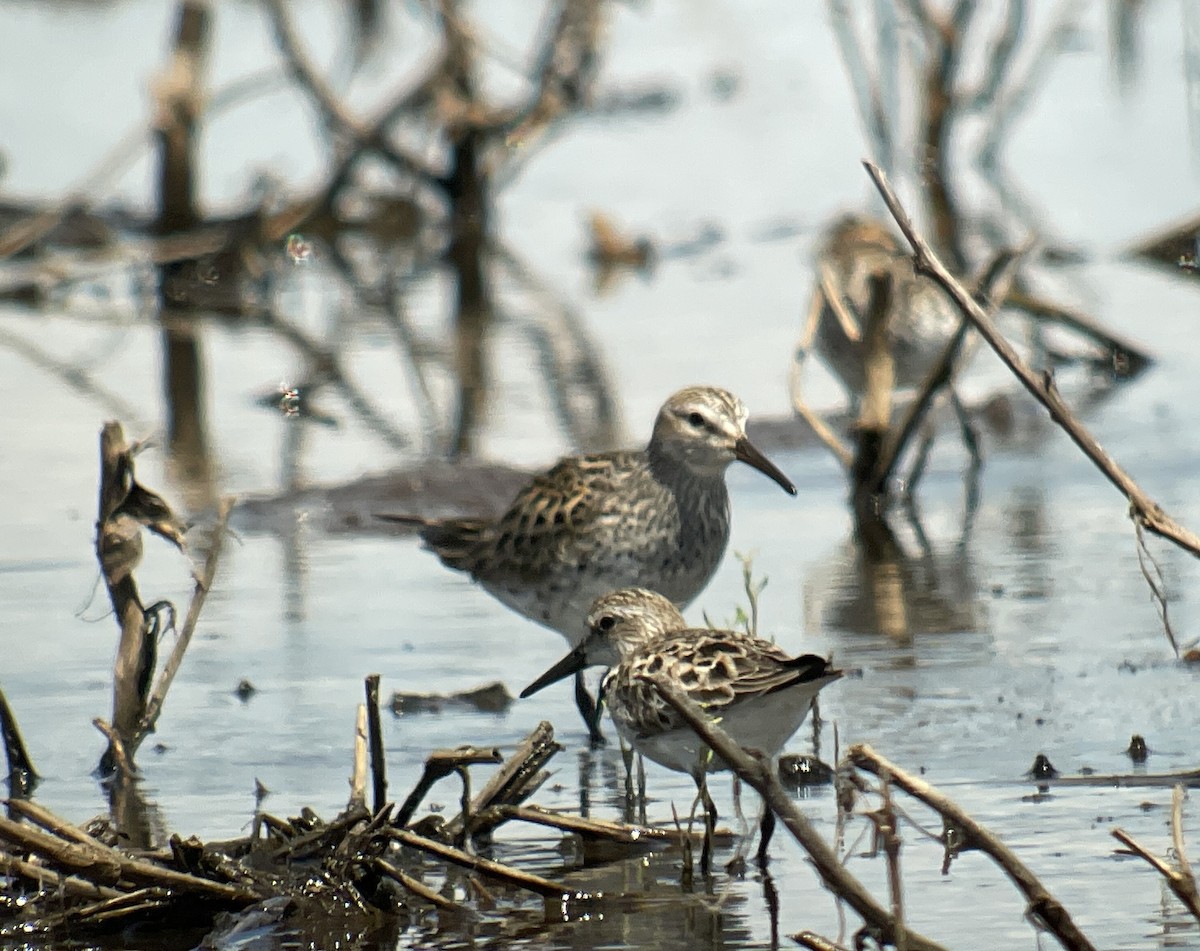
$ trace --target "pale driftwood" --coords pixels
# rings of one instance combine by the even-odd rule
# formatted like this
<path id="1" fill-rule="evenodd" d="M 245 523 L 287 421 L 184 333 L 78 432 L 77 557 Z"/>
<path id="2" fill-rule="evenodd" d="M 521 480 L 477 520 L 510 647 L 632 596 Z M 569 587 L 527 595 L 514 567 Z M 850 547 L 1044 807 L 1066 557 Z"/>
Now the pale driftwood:
<path id="1" fill-rule="evenodd" d="M 1074 922 L 1067 911 L 1015 854 L 996 837 L 961 808 L 926 782 L 905 772 L 864 744 L 856 744 L 849 749 L 847 757 L 854 765 L 887 781 L 936 811 L 947 821 L 963 831 L 969 845 L 982 851 L 995 861 L 1024 896 L 1028 904 L 1028 911 L 1048 929 L 1065 948 L 1091 951 L 1094 947 Z"/>
<path id="2" fill-rule="evenodd" d="M 896 944 L 896 920 L 843 865 L 834 851 L 824 841 L 796 805 L 792 797 L 783 786 L 770 762 L 759 756 L 754 756 L 742 749 L 704 713 L 702 709 L 674 685 L 664 679 L 652 679 L 652 683 L 664 699 L 685 718 L 689 725 L 700 737 L 738 776 L 762 795 L 768 808 L 777 815 L 806 852 L 826 886 L 853 908 L 863 918 L 867 929 L 883 943 Z M 906 934 L 908 951 L 936 951 L 943 946 L 909 929 Z"/>
<path id="3" fill-rule="evenodd" d="M 1157 857 L 1122 829 L 1118 828 L 1112 830 L 1111 834 L 1163 876 L 1171 890 L 1195 918 L 1200 922 L 1200 894 L 1185 851 L 1182 827 L 1182 803 L 1184 796 L 1184 787 L 1178 784 L 1173 791 L 1172 816 L 1172 841 L 1178 868 L 1173 868 L 1165 861 Z"/>
<path id="4" fill-rule="evenodd" d="M 366 810 L 366 781 L 368 765 L 367 740 L 367 712 L 365 704 L 359 704 L 357 708 L 353 750 L 353 765 L 350 783 L 351 791 L 348 805 L 348 809 Z"/>
<path id="5" fill-rule="evenodd" d="M 811 931 L 804 931 L 790 936 L 793 941 L 810 951 L 849 951 L 845 947 Z"/>
<path id="6" fill-rule="evenodd" d="M 1049 412 L 1051 417 L 1130 503 L 1130 514 L 1149 531 L 1171 542 L 1200 558 L 1200 538 L 1174 520 L 1145 493 L 1102 447 L 1065 404 L 1048 374 L 1039 380 L 995 327 L 984 310 L 945 267 L 926 242 L 916 231 L 911 220 L 882 171 L 873 162 L 865 161 L 864 165 L 914 252 L 916 270 L 938 281 L 1000 358 L 1028 390 Z"/>

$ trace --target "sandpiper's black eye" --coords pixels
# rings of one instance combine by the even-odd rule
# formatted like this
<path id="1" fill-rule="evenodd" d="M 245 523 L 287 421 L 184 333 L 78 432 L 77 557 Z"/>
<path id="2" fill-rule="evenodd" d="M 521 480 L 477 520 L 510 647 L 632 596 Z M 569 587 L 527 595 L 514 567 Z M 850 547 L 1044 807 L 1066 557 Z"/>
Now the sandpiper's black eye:
<path id="1" fill-rule="evenodd" d="M 705 426 L 705 418 L 698 412 L 691 412 L 688 417 L 688 422 L 693 426 L 699 428 Z"/>
<path id="2" fill-rule="evenodd" d="M 616 619 L 610 615 L 604 616 L 598 621 L 597 626 L 601 631 L 609 631 L 614 627 Z"/>

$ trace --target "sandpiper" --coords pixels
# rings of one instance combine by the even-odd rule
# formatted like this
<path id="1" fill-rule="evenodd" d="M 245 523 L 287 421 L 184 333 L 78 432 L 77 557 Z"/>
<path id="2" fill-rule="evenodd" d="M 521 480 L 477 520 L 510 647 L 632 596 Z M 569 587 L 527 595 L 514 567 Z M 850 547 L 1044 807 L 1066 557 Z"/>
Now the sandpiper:
<path id="1" fill-rule="evenodd" d="M 748 412 L 740 399 L 725 389 L 696 385 L 674 393 L 660 409 L 646 449 L 569 457 L 533 478 L 498 519 L 460 518 L 429 520 L 407 516 L 380 516 L 418 526 L 422 541 L 449 567 L 466 572 L 502 603 L 579 644 L 587 634 L 586 617 L 594 599 L 608 591 L 635 584 L 650 585 L 676 604 L 686 606 L 708 583 L 723 557 L 730 531 L 729 498 L 723 474 L 732 462 L 741 461 L 762 472 L 795 496 L 794 484 L 747 439 L 745 428 Z M 600 741 L 599 710 L 585 687 L 582 670 L 576 675 L 576 701 L 594 742 Z"/>
<path id="2" fill-rule="evenodd" d="M 662 595 L 639 587 L 615 591 L 596 599 L 588 618 L 588 635 L 580 644 L 521 693 L 522 699 L 586 667 L 599 664 L 612 666 L 602 683 L 601 698 L 608 706 L 620 737 L 642 755 L 670 769 L 692 775 L 706 809 L 706 843 L 701 866 L 707 869 L 716 812 L 706 787 L 706 773 L 728 768 L 657 692 L 651 680 L 662 677 L 686 692 L 743 748 L 757 749 L 775 762 L 784 745 L 802 724 L 820 690 L 844 674 L 822 657 L 810 654 L 792 657 L 769 641 L 737 631 L 689 628 L 673 603 Z M 758 857 L 763 863 L 775 820 L 769 808 L 764 808 Z"/>
<path id="3" fill-rule="evenodd" d="M 887 226 L 875 219 L 846 214 L 826 231 L 818 256 L 818 285 L 815 294 L 822 308 L 817 328 L 816 348 L 856 406 L 865 391 L 865 346 L 863 337 L 870 294 L 870 277 L 889 272 L 892 278 L 892 302 L 887 325 L 887 335 L 894 360 L 895 390 L 920 386 L 963 320 L 958 309 L 933 280 L 915 272 L 911 255 L 906 253 Z M 823 283 L 839 296 L 847 322 L 828 301 Z"/>

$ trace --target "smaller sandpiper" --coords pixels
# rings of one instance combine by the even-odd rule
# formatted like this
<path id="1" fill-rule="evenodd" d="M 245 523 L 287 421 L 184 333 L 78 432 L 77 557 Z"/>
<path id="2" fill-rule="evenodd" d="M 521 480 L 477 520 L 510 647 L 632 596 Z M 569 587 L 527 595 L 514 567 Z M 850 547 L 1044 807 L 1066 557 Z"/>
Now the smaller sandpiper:
<path id="1" fill-rule="evenodd" d="M 823 657 L 807 654 L 792 657 L 771 642 L 749 634 L 726 630 L 690 629 L 674 604 L 659 594 L 639 587 L 610 592 L 596 600 L 588 617 L 588 636 L 572 651 L 522 692 L 522 699 L 590 665 L 614 665 L 603 680 L 601 695 L 623 740 L 646 757 L 670 769 L 692 775 L 706 808 L 706 838 L 702 867 L 707 869 L 716 812 L 706 787 L 705 774 L 727 768 L 655 689 L 653 678 L 663 678 L 678 687 L 702 707 L 742 748 L 757 749 L 774 762 L 785 744 L 804 722 L 820 689 L 844 675 Z M 764 808 L 758 857 L 763 863 L 775 820 L 769 808 Z"/>
<path id="2" fill-rule="evenodd" d="M 594 599 L 607 592 L 634 584 L 646 584 L 684 607 L 708 584 L 724 556 L 730 533 L 730 505 L 724 472 L 737 460 L 762 472 L 793 496 L 797 492 L 791 481 L 748 440 L 746 433 L 747 407 L 729 391 L 711 386 L 691 386 L 672 394 L 660 409 L 648 444 L 644 449 L 568 457 L 532 479 L 498 519 L 461 518 L 430 520 L 409 516 L 380 515 L 385 519 L 416 525 L 422 540 L 449 567 L 466 572 L 506 606 L 562 634 L 574 646 L 587 635 L 586 618 Z M 594 742 L 600 741 L 599 710 L 584 687 L 581 669 L 576 678 L 576 701 Z"/>

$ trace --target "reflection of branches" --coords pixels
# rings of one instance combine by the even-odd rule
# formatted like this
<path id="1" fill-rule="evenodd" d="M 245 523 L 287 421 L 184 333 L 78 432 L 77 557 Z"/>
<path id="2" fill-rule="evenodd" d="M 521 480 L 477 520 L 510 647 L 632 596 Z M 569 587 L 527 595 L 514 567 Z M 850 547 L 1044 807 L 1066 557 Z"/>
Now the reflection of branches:
<path id="1" fill-rule="evenodd" d="M 443 443 L 443 428 L 440 415 L 426 373 L 428 347 L 421 342 L 410 321 L 405 307 L 403 293 L 405 286 L 424 264 L 415 265 L 403 275 L 398 268 L 382 276 L 380 288 L 371 289 L 369 279 L 360 272 L 352 258 L 342 252 L 336 243 L 329 243 L 329 260 L 341 274 L 354 295 L 366 307 L 372 307 L 380 313 L 395 337 L 399 352 L 408 365 L 407 377 L 412 388 L 415 403 L 423 428 L 434 445 L 439 446 Z"/>
<path id="2" fill-rule="evenodd" d="M 1200 557 L 1200 538 L 1168 516 L 1107 453 L 1065 404 L 1048 374 L 1041 380 L 1037 379 L 1003 337 L 998 333 L 985 312 L 945 268 L 922 238 L 917 234 L 907 213 L 900 204 L 882 172 L 870 162 L 865 162 L 867 169 L 901 230 L 913 248 L 917 269 L 933 278 L 944 288 L 996 353 L 1027 389 L 1050 413 L 1053 419 L 1130 503 L 1130 516 L 1149 531 L 1172 542 L 1195 556 Z"/>
<path id="3" fill-rule="evenodd" d="M 84 368 L 69 361 L 60 360 L 22 336 L 0 328 L 0 345 L 18 354 L 34 365 L 52 375 L 80 394 L 93 399 L 109 413 L 128 421 L 134 428 L 145 431 L 150 428 L 138 411 L 121 396 L 95 381 Z"/>
<path id="4" fill-rule="evenodd" d="M 505 245 L 492 247 L 492 256 L 537 303 L 538 323 L 526 329 L 541 353 L 552 400 L 562 425 L 575 445 L 587 447 L 611 446 L 616 442 L 619 428 L 611 383 L 605 368 L 579 314 L 560 298 Z M 573 384 L 579 387 L 588 403 L 587 412 L 577 413 L 570 389 Z"/>
<path id="5" fill-rule="evenodd" d="M 859 114 L 866 127 L 867 137 L 881 166 L 894 172 L 895 145 L 888 115 L 884 111 L 879 82 L 872 76 L 863 56 L 863 48 L 854 32 L 853 17 L 846 0 L 828 0 L 828 8 L 839 50 L 857 100 Z M 880 29 L 881 38 L 889 32 L 885 29 Z"/>
<path id="6" fill-rule="evenodd" d="M 316 375 L 333 384 L 339 391 L 351 409 L 359 415 L 366 425 L 394 449 L 403 450 L 409 447 L 409 438 L 393 426 L 387 418 L 353 382 L 343 368 L 338 354 L 314 340 L 300 328 L 277 312 L 267 310 L 262 315 L 265 325 L 287 340 L 314 364 Z"/>
<path id="7" fill-rule="evenodd" d="M 390 108 L 385 115 L 386 122 L 364 123 L 351 113 L 342 103 L 308 59 L 292 27 L 284 0 L 264 0 L 264 5 L 272 24 L 278 46 L 288 69 L 296 83 L 309 93 L 330 129 L 351 139 L 353 143 L 353 155 L 368 150 L 375 152 L 395 167 L 400 172 L 422 182 L 431 183 L 436 179 L 435 173 L 423 162 L 387 140 L 386 131 L 392 117 Z M 411 102 L 409 97 L 404 97 L 400 100 L 406 112 Z"/>
<path id="8" fill-rule="evenodd" d="M 1007 138 L 1012 123 L 1024 112 L 1036 91 L 1040 88 L 1049 67 L 1055 59 L 1054 53 L 1063 48 L 1065 38 L 1073 29 L 1084 7 L 1083 0 L 1061 0 L 1050 29 L 1046 32 L 1021 77 L 1011 83 L 1004 92 L 1000 93 L 1000 81 L 994 81 L 995 93 L 991 101 L 992 109 L 985 137 L 979 151 L 979 162 L 985 169 L 998 164 L 1000 146 Z"/>

